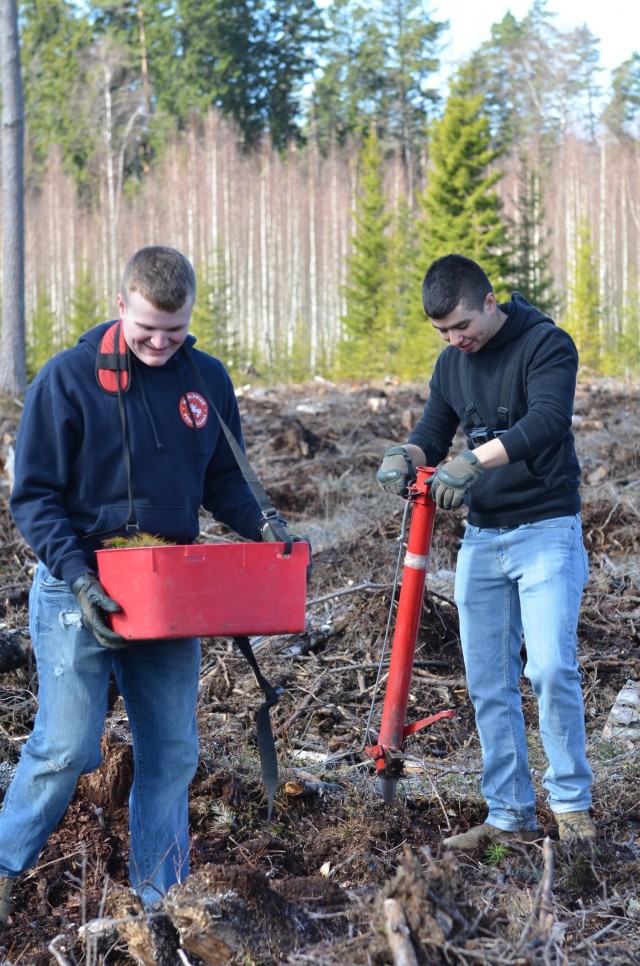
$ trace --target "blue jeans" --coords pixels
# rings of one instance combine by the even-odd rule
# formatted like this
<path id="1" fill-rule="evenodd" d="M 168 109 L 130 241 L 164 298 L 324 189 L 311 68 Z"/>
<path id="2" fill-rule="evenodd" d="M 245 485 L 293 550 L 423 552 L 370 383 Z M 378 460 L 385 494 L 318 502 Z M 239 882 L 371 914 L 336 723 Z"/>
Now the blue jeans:
<path id="1" fill-rule="evenodd" d="M 0 875 L 14 877 L 33 866 L 72 798 L 80 775 L 93 770 L 101 763 L 100 741 L 107 709 L 110 673 L 113 669 L 126 709 L 132 734 L 135 772 L 130 795 L 130 883 L 146 904 L 160 898 L 172 884 L 183 880 L 189 872 L 188 789 L 199 759 L 196 710 L 200 647 L 199 639 L 139 642 L 119 652 L 104 648 L 82 624 L 80 606 L 65 582 L 55 579 L 40 562 L 30 594 L 30 627 L 38 674 L 38 708 L 33 731 L 26 742 L 0 814 Z"/>
<path id="2" fill-rule="evenodd" d="M 577 623 L 582 592 L 588 576 L 588 558 L 583 545 L 580 514 L 504 529 L 483 529 L 468 525 L 457 561 L 455 590 L 468 691 L 474 707 L 483 760 L 482 791 L 489 808 L 487 822 L 506 831 L 536 829 L 535 794 L 529 769 L 525 725 L 519 681 L 524 668 L 521 655 L 523 631 L 526 650 L 525 673 L 537 698 L 540 735 L 549 765 L 542 780 L 552 812 L 559 813 L 590 808 L 592 774 L 585 755 L 586 740 L 581 679 L 577 657 Z"/>

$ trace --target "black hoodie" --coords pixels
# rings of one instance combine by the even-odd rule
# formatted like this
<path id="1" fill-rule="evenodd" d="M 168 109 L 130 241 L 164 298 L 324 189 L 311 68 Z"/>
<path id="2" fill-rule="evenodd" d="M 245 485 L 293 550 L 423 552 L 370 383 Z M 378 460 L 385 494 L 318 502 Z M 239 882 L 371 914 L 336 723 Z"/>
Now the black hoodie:
<path id="1" fill-rule="evenodd" d="M 448 346 L 438 357 L 430 383 L 430 394 L 421 417 L 409 438 L 425 452 L 427 465 L 436 467 L 447 455 L 458 427 L 467 435 L 474 429 L 474 420 L 467 410 L 470 402 L 490 429 L 497 428 L 504 372 L 514 347 L 516 359 L 508 405 L 508 431 L 500 437 L 510 459 L 508 465 L 487 470 L 467 493 L 468 523 L 481 527 L 508 527 L 576 513 L 580 511 L 580 471 L 571 430 L 578 358 L 572 338 L 518 293 L 512 293 L 511 301 L 498 307 L 508 316 L 495 336 L 477 353 L 464 354 L 454 346 Z"/>

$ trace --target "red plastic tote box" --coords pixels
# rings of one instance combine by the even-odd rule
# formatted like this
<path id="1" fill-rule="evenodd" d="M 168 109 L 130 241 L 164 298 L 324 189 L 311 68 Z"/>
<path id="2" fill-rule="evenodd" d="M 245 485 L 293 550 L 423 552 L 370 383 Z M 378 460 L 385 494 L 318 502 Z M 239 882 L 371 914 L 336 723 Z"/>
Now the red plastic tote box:
<path id="1" fill-rule="evenodd" d="M 136 640 L 208 636 L 232 636 L 290 633 L 305 630 L 306 572 L 309 561 L 309 547 L 306 542 L 292 543 L 290 554 L 284 555 L 285 543 L 258 543 L 162 546 L 108 549 L 97 551 L 99 579 L 108 595 L 119 603 L 123 610 L 110 616 L 111 627 L 127 639 Z"/>

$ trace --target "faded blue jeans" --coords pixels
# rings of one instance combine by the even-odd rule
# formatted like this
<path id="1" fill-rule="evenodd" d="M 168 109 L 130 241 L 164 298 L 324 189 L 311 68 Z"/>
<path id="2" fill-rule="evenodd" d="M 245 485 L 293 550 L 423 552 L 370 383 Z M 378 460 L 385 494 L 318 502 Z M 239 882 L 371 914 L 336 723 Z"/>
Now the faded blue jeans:
<path id="1" fill-rule="evenodd" d="M 505 529 L 483 529 L 468 525 L 457 560 L 455 592 L 469 695 L 474 706 L 483 760 L 482 792 L 489 808 L 487 822 L 506 831 L 536 829 L 535 794 L 529 768 L 525 725 L 519 681 L 524 669 L 521 656 L 523 632 L 526 649 L 525 673 L 537 698 L 540 735 L 549 765 L 542 780 L 551 810 L 556 813 L 589 809 L 592 774 L 586 758 L 584 708 L 577 654 L 577 625 L 582 592 L 588 576 L 588 558 L 583 545 L 580 515 L 557 518 Z"/>
<path id="2" fill-rule="evenodd" d="M 48 839 L 60 821 L 74 793 L 79 776 L 96 768 L 101 762 L 100 740 L 106 715 L 110 674 L 112 669 L 125 704 L 133 740 L 135 773 L 130 795 L 130 883 L 146 904 L 160 898 L 173 883 L 184 880 L 189 870 L 188 788 L 198 762 L 196 710 L 200 649 L 199 639 L 139 642 L 119 652 L 104 648 L 82 624 L 80 606 L 66 583 L 54 578 L 43 564 L 39 563 L 30 594 L 30 627 L 38 674 L 38 709 L 32 733 L 24 745 L 18 766 L 0 813 L 0 875 L 14 877 L 35 864 Z"/>

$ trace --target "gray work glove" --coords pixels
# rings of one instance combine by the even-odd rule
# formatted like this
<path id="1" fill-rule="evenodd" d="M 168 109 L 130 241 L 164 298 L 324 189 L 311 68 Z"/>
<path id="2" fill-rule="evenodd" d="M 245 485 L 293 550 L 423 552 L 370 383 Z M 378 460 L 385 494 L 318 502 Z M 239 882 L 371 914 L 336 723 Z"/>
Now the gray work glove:
<path id="1" fill-rule="evenodd" d="M 404 446 L 395 446 L 386 451 L 376 477 L 378 483 L 383 490 L 402 497 L 406 497 L 408 492 L 408 486 L 416 480 L 417 475 L 411 459 Z"/>
<path id="2" fill-rule="evenodd" d="M 468 450 L 463 452 L 447 463 L 439 468 L 434 477 L 430 489 L 430 494 L 438 506 L 443 509 L 455 509 L 461 505 L 466 491 L 475 483 L 482 473 L 484 468 L 475 454 Z"/>
<path id="3" fill-rule="evenodd" d="M 113 649 L 121 649 L 127 647 L 129 642 L 121 635 L 110 629 L 105 622 L 105 613 L 114 613 L 121 610 L 120 605 L 106 594 L 104 589 L 96 577 L 90 573 L 86 573 L 75 580 L 71 586 L 71 590 L 78 600 L 83 613 L 82 619 L 84 626 L 92 632 L 102 646 Z"/>
<path id="4" fill-rule="evenodd" d="M 276 526 L 272 527 L 269 520 L 263 520 L 259 528 L 259 532 L 263 542 L 280 542 L 289 540 L 293 543 L 300 542 L 306 542 L 309 546 L 309 562 L 307 566 L 307 582 L 312 574 L 312 551 L 309 539 L 290 530 L 285 520 L 279 515 L 275 516 Z"/>

